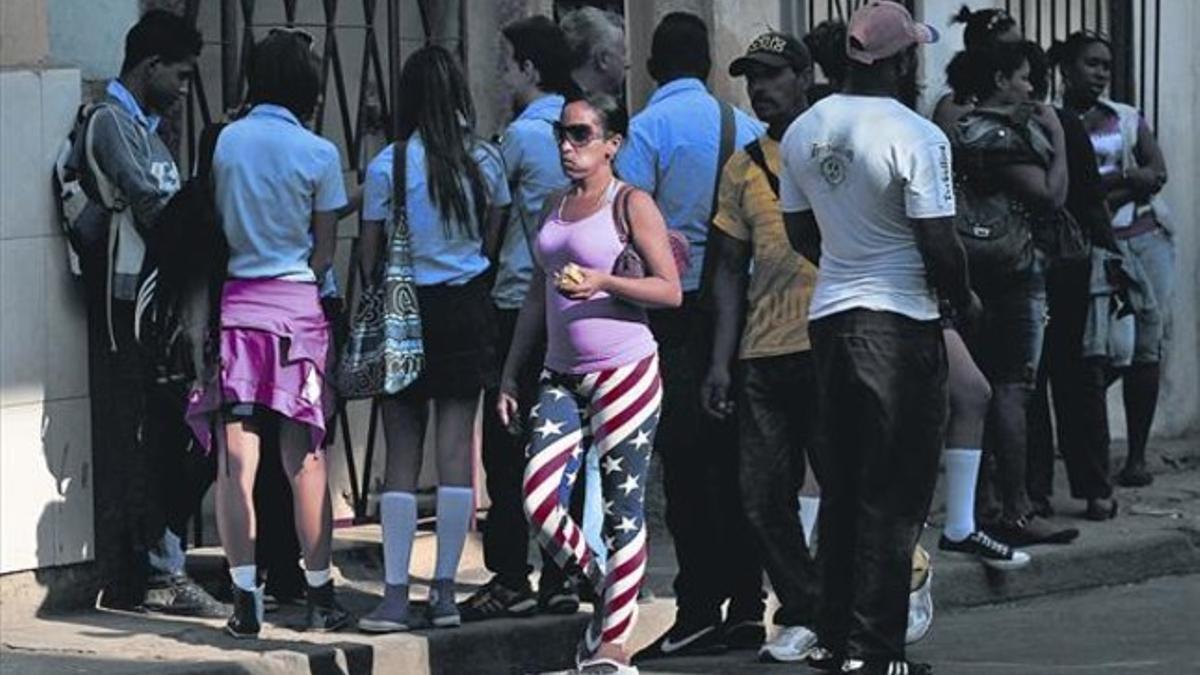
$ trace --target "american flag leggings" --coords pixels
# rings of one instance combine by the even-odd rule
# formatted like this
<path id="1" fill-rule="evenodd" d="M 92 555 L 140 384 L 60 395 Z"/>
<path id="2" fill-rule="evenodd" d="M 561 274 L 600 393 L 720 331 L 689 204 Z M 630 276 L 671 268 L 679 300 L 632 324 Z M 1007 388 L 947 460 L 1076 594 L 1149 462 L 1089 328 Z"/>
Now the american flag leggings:
<path id="1" fill-rule="evenodd" d="M 580 648 L 583 656 L 592 656 L 602 643 L 623 644 L 632 632 L 637 614 L 637 598 L 647 561 L 644 501 L 649 462 L 663 394 L 657 353 L 633 364 L 584 375 L 566 375 L 544 370 L 540 379 L 538 403 L 531 409 L 530 434 L 523 484 L 525 509 L 541 545 L 552 555 L 560 568 L 582 574 L 604 601 L 594 614 Z M 586 542 L 580 526 L 568 513 L 571 491 L 588 450 L 600 453 L 604 517 L 602 533 L 607 550 L 607 566 L 602 569 Z"/>

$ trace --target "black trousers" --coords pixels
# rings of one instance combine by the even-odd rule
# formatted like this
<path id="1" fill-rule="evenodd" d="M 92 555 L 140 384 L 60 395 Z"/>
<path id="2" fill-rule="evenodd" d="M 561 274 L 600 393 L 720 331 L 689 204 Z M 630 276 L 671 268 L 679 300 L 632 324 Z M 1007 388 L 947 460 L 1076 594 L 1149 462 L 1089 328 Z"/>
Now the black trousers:
<path id="1" fill-rule="evenodd" d="M 158 543 L 167 527 L 185 540 L 187 523 L 196 512 L 202 497 L 215 476 L 215 457 L 189 454 L 191 435 L 183 420 L 184 391 L 180 384 L 159 382 L 151 360 L 133 336 L 134 302 L 114 300 L 112 304 L 112 337 L 108 327 L 106 264 L 102 251 L 82 259 L 88 319 L 89 385 L 91 412 L 95 523 L 96 559 L 107 606 L 131 606 L 141 603 L 152 571 L 148 559 L 149 550 Z"/>
<path id="2" fill-rule="evenodd" d="M 947 357 L 938 321 L 918 321 L 890 312 L 852 310 L 815 320 L 810 325 L 817 374 L 820 475 L 822 495 L 819 523 L 823 593 L 817 631 L 824 646 L 862 660 L 903 659 L 913 552 L 932 500 L 947 413 Z"/>
<path id="3" fill-rule="evenodd" d="M 651 326 L 658 343 L 664 390 L 662 414 L 654 447 L 663 465 L 666 523 L 674 541 L 678 570 L 674 583 L 679 620 L 714 623 L 722 620 L 722 605 L 729 600 L 728 619 L 749 619 L 760 620 L 765 607 L 762 586 L 762 565 L 745 514 L 739 486 L 738 424 L 734 418 L 718 422 L 700 410 L 700 386 L 711 358 L 712 316 L 698 307 L 696 294 L 688 293 L 681 308 L 651 312 Z"/>
<path id="4" fill-rule="evenodd" d="M 1030 497 L 1039 501 L 1047 501 L 1052 493 L 1054 469 L 1055 440 L 1064 459 L 1073 497 L 1080 499 L 1111 497 L 1109 438 L 1106 404 L 1107 376 L 1103 362 L 1082 357 L 1083 338 L 1090 301 L 1090 260 L 1057 264 L 1049 270 L 1047 276 L 1047 297 L 1049 317 L 1037 388 L 1031 403 L 1029 415 L 1029 451 L 1027 485 Z M 1053 424 L 1050 409 L 1050 398 L 1053 402 Z"/>
<path id="5" fill-rule="evenodd" d="M 482 530 L 485 566 L 508 588 L 521 589 L 528 587 L 531 568 L 528 561 L 530 527 L 524 511 L 522 486 L 525 461 L 525 449 L 529 439 L 526 420 L 529 409 L 536 403 L 537 383 L 542 363 L 542 351 L 540 347 L 528 360 L 518 379 L 520 411 L 519 434 L 513 435 L 502 425 L 495 410 L 499 390 L 491 389 L 485 393 L 482 428 L 482 459 L 486 473 L 486 485 L 491 502 Z M 496 308 L 495 313 L 498 332 L 497 356 L 503 363 L 511 347 L 519 311 Z M 542 550 L 542 584 L 556 585 L 562 581 L 563 573 L 548 553 Z M 572 496 L 571 513 L 581 520 L 585 481 L 579 481 Z"/>
<path id="6" fill-rule="evenodd" d="M 746 517 L 756 537 L 764 566 L 780 604 L 773 623 L 783 626 L 813 626 L 819 599 L 820 584 L 817 564 L 808 550 L 798 512 L 798 495 L 806 475 L 807 458 L 815 453 L 814 436 L 816 417 L 816 380 L 812 354 L 807 351 L 777 356 L 742 360 L 738 401 L 741 458 L 739 480 Z"/>

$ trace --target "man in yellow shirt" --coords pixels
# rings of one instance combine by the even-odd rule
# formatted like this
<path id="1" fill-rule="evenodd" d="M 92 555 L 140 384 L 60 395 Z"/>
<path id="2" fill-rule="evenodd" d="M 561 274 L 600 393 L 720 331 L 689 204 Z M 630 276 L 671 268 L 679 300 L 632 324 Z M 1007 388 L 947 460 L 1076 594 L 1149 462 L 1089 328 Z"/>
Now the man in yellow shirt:
<path id="1" fill-rule="evenodd" d="M 739 407 L 740 443 L 739 484 L 745 513 L 760 545 L 768 576 L 781 604 L 773 619 L 780 629 L 759 651 L 764 660 L 802 661 L 817 644 L 812 629 L 819 596 L 818 570 L 807 548 L 796 505 L 798 492 L 804 480 L 815 411 L 815 379 L 807 330 L 807 316 L 817 269 L 789 246 L 778 198 L 779 142 L 789 124 L 807 108 L 806 90 L 812 80 L 811 56 L 801 42 L 788 34 L 766 33 L 753 41 L 744 56 L 731 63 L 730 75 L 746 77 L 748 94 L 757 117 L 769 125 L 767 134 L 733 154 L 723 170 L 718 193 L 718 207 L 709 236 L 709 255 L 715 256 L 712 284 L 716 318 L 711 364 L 701 392 L 702 405 L 708 413 L 721 419 Z"/>

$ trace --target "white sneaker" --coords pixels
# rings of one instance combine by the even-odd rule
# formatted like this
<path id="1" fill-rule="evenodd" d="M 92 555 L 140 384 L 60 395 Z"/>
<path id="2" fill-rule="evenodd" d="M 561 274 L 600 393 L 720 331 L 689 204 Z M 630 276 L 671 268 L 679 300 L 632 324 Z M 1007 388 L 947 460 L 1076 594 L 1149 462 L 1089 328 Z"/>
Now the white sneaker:
<path id="1" fill-rule="evenodd" d="M 906 644 L 911 644 L 921 640 L 927 635 L 932 623 L 934 610 L 931 591 L 932 567 L 927 571 L 923 584 L 916 590 L 911 592 L 909 596 L 909 607 L 905 640 Z"/>
<path id="2" fill-rule="evenodd" d="M 808 628 L 801 626 L 788 626 L 780 629 L 778 633 L 761 647 L 759 651 L 760 659 L 764 661 L 785 662 L 794 662 L 801 661 L 807 658 L 817 645 L 818 641 L 816 634 Z"/>

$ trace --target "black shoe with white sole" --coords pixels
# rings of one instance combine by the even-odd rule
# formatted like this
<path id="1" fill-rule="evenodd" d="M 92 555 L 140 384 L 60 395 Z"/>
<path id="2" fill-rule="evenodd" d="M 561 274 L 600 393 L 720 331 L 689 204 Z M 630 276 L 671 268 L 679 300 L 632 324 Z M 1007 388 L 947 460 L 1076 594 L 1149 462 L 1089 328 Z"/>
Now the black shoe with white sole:
<path id="1" fill-rule="evenodd" d="M 724 653 L 728 648 L 725 642 L 721 625 L 716 623 L 696 623 L 677 620 L 671 628 L 650 645 L 635 654 L 633 658 L 634 663 L 663 658 L 689 656 L 706 656 Z"/>
<path id="2" fill-rule="evenodd" d="M 1029 564 L 1030 556 L 990 537 L 981 530 L 977 530 L 960 541 L 954 541 L 943 535 L 940 539 L 938 545 L 940 551 L 954 555 L 971 557 L 994 569 L 1008 571 L 1022 568 Z"/>

